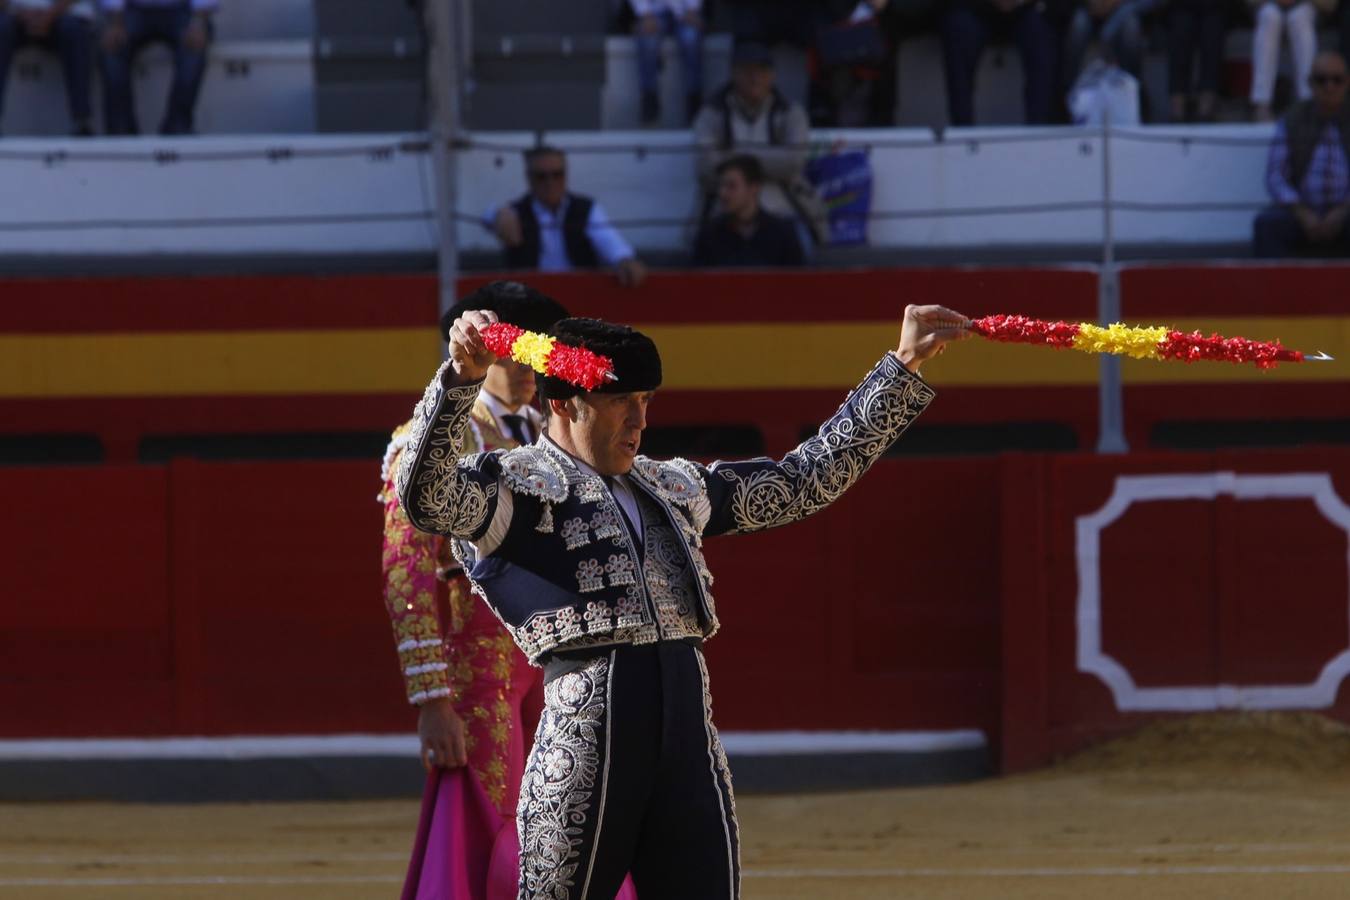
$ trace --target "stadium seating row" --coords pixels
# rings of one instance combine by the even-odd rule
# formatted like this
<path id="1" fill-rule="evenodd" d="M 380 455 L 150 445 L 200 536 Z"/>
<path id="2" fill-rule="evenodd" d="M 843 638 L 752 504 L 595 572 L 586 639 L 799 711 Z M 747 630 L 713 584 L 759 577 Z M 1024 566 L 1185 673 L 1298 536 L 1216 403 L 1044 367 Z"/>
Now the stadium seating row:
<path id="1" fill-rule="evenodd" d="M 327 12 L 329 0 L 239 0 L 223 4 L 217 19 L 217 39 L 199 107 L 198 130 L 210 134 L 412 131 L 421 125 L 420 42 L 413 13 L 399 8 L 364 46 L 356 46 L 344 13 Z M 549 24 L 530 24 L 528 33 L 506 33 L 499 12 L 475 4 L 474 81 L 464 107 L 466 125 L 479 130 L 546 129 L 630 129 L 638 126 L 639 107 L 634 40 L 623 35 L 532 33 Z M 12 136 L 64 135 L 69 130 L 57 61 L 31 48 L 18 56 L 0 132 Z M 936 35 L 924 34 L 907 39 L 900 48 L 898 125 L 942 128 L 945 122 L 941 47 Z M 1017 124 L 1021 116 L 1020 61 L 1010 47 L 998 47 L 982 60 L 976 97 L 976 121 L 989 125 Z M 680 74 L 673 43 L 667 42 L 661 85 L 664 129 L 683 128 Z M 148 113 L 163 104 L 167 56 L 147 54 L 137 78 L 137 98 Z M 1158 42 L 1145 60 L 1143 88 L 1149 109 L 1160 112 L 1167 109 L 1167 63 Z M 775 51 L 781 89 L 792 98 L 806 98 L 806 56 L 799 50 L 782 46 Z M 1236 29 L 1229 33 L 1225 49 L 1231 92 L 1244 89 L 1251 38 L 1250 30 Z M 705 40 L 705 80 L 710 87 L 726 81 L 732 36 L 714 33 Z M 1323 34 L 1323 45 L 1334 46 L 1334 36 Z"/>

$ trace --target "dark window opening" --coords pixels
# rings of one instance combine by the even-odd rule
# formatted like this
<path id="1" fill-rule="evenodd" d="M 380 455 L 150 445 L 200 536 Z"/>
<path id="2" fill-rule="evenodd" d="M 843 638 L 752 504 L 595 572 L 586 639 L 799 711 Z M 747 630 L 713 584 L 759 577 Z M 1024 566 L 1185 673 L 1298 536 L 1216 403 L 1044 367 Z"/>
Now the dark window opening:
<path id="1" fill-rule="evenodd" d="M 1011 451 L 1034 452 L 1072 452 L 1081 449 L 1075 429 L 1065 424 L 1053 422 L 1014 422 L 973 424 L 921 425 L 910 428 L 887 452 L 885 456 L 966 455 L 983 455 Z"/>
<path id="2" fill-rule="evenodd" d="M 99 438 L 92 434 L 39 434 L 35 435 L 0 435 L 0 465 L 24 466 L 29 465 L 74 465 L 97 464 L 104 462 L 104 449 Z"/>
<path id="3" fill-rule="evenodd" d="M 1283 420 L 1205 421 L 1167 421 L 1156 424 L 1150 434 L 1150 445 L 1157 448 L 1189 450 L 1212 450 L 1224 448 L 1293 447 L 1310 444 L 1350 444 L 1350 419 L 1289 419 Z"/>
<path id="4" fill-rule="evenodd" d="M 204 434 L 200 435 L 157 435 L 144 437 L 139 446 L 138 459 L 144 463 L 165 463 L 177 456 L 216 461 L 313 460 L 377 460 L 382 457 L 390 436 L 383 432 L 336 432 L 324 433 Z"/>

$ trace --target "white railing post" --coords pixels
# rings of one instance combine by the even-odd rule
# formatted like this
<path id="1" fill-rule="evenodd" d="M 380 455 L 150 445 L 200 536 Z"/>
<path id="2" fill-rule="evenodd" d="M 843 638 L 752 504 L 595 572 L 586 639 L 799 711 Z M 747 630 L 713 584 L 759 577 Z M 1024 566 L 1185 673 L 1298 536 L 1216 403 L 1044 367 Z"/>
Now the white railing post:
<path id="1" fill-rule="evenodd" d="M 1102 184 L 1103 240 L 1102 261 L 1099 277 L 1098 308 L 1098 323 L 1105 326 L 1120 320 L 1119 277 L 1115 255 L 1111 156 L 1110 151 L 1110 108 L 1104 111 L 1102 131 Z M 1123 393 L 1119 357 L 1109 354 L 1102 354 L 1099 361 L 1099 437 L 1097 447 L 1097 453 L 1124 453 L 1129 449 L 1124 436 L 1123 415 Z"/>

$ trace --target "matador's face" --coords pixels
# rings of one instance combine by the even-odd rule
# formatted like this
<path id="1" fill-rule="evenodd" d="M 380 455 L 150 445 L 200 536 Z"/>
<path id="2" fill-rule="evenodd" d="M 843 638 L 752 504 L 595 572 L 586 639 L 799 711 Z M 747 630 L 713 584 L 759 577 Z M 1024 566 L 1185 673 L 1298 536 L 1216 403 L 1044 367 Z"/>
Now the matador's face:
<path id="1" fill-rule="evenodd" d="M 647 409 L 654 395 L 654 391 L 624 393 L 587 393 L 579 395 L 572 401 L 575 417 L 570 429 L 577 455 L 603 476 L 625 475 L 631 468 L 640 447 L 642 433 L 646 426 Z"/>

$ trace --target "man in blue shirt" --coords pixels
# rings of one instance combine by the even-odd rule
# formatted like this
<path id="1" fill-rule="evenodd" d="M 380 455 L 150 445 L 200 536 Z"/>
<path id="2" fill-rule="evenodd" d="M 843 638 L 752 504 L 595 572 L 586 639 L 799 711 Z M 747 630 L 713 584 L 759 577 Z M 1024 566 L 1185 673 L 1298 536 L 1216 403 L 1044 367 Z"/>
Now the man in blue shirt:
<path id="1" fill-rule="evenodd" d="M 626 286 L 637 286 L 646 278 L 646 269 L 631 247 L 610 223 L 601 205 L 595 199 L 567 191 L 566 155 L 561 150 L 548 146 L 537 146 L 524 153 L 529 192 L 514 202 L 487 210 L 483 218 L 484 225 L 497 236 L 503 247 L 505 268 L 558 272 L 608 267 L 613 269 L 619 281 Z"/>
<path id="2" fill-rule="evenodd" d="M 1267 164 L 1266 183 L 1275 204 L 1260 213 L 1254 222 L 1254 252 L 1257 257 L 1276 258 L 1295 255 L 1340 256 L 1350 251 L 1350 163 L 1350 108 L 1346 105 L 1347 65 L 1341 54 L 1329 51 L 1316 56 L 1310 77 L 1314 98 L 1296 104 L 1277 125 Z"/>

